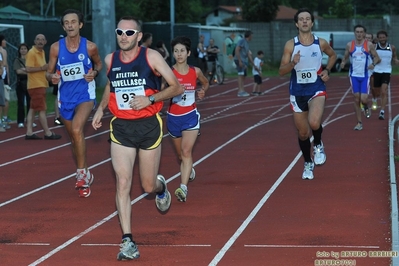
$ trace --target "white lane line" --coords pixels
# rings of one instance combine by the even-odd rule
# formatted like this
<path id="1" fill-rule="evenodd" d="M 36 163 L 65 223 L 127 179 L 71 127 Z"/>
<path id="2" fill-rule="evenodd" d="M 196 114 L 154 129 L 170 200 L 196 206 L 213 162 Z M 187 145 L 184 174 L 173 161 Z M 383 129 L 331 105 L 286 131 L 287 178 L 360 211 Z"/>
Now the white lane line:
<path id="1" fill-rule="evenodd" d="M 189 244 L 171 245 L 149 245 L 137 243 L 141 247 L 145 246 L 143 247 L 211 247 L 211 245 L 209 244 Z M 98 246 L 118 246 L 121 244 L 110 244 L 104 243 L 96 244 L 90 243 L 92 244 L 81 244 L 81 246 L 97 247 Z"/>
<path id="2" fill-rule="evenodd" d="M 244 245 L 244 247 L 251 248 L 340 248 L 361 249 L 359 248 L 366 249 L 377 249 L 381 247 L 379 246 L 372 246 L 352 245 Z"/>
<path id="3" fill-rule="evenodd" d="M 210 263 L 209 265 L 212 266 L 217 265 L 224 256 L 225 254 L 231 247 L 237 239 L 244 231 L 248 225 L 253 219 L 266 202 L 291 170 L 302 155 L 300 151 L 294 159 L 272 186 L 269 190 L 259 202 L 241 225 L 226 243 Z"/>
<path id="4" fill-rule="evenodd" d="M 62 148 L 70 145 L 70 142 L 63 144 L 55 147 L 40 151 L 41 152 L 34 153 L 27 156 L 23 157 L 10 161 L 0 164 L 0 167 L 2 167 L 18 162 L 34 157 L 48 152 Z M 92 138 L 96 137 L 98 136 L 109 132 L 109 130 L 108 130 L 106 131 L 105 131 L 91 135 L 87 137 L 85 137 L 86 140 Z"/>
<path id="5" fill-rule="evenodd" d="M 3 243 L 3 245 L 16 246 L 50 246 L 50 243 Z"/>

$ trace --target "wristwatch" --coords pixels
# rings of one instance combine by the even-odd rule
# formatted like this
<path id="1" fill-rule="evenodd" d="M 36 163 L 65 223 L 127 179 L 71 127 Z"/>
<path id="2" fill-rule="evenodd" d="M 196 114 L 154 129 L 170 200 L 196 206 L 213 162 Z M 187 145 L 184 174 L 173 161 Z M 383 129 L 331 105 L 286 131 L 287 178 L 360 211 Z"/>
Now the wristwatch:
<path id="1" fill-rule="evenodd" d="M 151 105 L 155 103 L 155 99 L 153 95 L 150 95 L 148 98 L 151 103 Z"/>

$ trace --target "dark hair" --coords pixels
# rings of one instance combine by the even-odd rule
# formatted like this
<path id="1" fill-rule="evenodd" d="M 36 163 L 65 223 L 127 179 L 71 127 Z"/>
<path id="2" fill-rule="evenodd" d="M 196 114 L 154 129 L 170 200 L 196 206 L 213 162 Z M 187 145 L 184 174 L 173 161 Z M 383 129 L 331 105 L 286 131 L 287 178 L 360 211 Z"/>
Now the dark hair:
<path id="1" fill-rule="evenodd" d="M 150 33 L 144 33 L 142 38 L 141 41 L 141 42 L 145 42 L 152 37 L 152 34 Z"/>
<path id="2" fill-rule="evenodd" d="M 4 35 L 0 35 L 0 45 L 2 41 L 5 40 L 5 36 Z"/>
<path id="3" fill-rule="evenodd" d="M 314 16 L 312 12 L 307 8 L 302 8 L 298 9 L 298 10 L 294 16 L 294 19 L 295 23 L 298 23 L 298 17 L 300 13 L 305 12 L 309 13 L 311 16 L 311 21 L 314 22 Z"/>
<path id="4" fill-rule="evenodd" d="M 137 25 L 138 29 L 137 30 L 141 31 L 142 25 L 140 21 L 140 20 L 135 17 L 131 16 L 122 16 L 119 20 L 119 22 L 118 23 L 123 20 L 128 20 L 135 21 Z"/>
<path id="5" fill-rule="evenodd" d="M 61 18 L 61 25 L 64 26 L 64 17 L 69 14 L 76 14 L 78 17 L 79 23 L 85 24 L 84 23 L 84 18 L 83 14 L 79 11 L 74 9 L 69 9 L 65 10 Z"/>
<path id="6" fill-rule="evenodd" d="M 381 30 L 377 32 L 377 39 L 379 35 L 382 34 L 386 36 L 387 38 L 388 36 L 388 35 L 386 31 L 385 30 Z"/>
<path id="7" fill-rule="evenodd" d="M 162 48 L 164 43 L 161 39 L 160 41 L 157 42 L 156 45 L 157 48 Z"/>
<path id="8" fill-rule="evenodd" d="M 257 53 L 257 55 L 263 55 L 265 53 L 261 50 L 260 49 Z"/>
<path id="9" fill-rule="evenodd" d="M 181 44 L 185 46 L 188 53 L 191 49 L 191 39 L 185 36 L 177 36 L 179 37 L 175 37 L 171 42 L 171 46 L 173 50 L 174 48 L 174 46 L 178 44 Z"/>
<path id="10" fill-rule="evenodd" d="M 356 28 L 363 28 L 364 32 L 367 32 L 367 29 L 362 25 L 358 24 L 354 26 L 353 30 L 356 31 Z"/>
<path id="11" fill-rule="evenodd" d="M 29 49 L 29 48 L 28 44 L 24 43 L 21 43 L 18 47 L 18 57 L 21 58 L 21 54 L 20 51 L 21 47 L 25 46 L 27 49 L 28 51 Z"/>
<path id="12" fill-rule="evenodd" d="M 249 30 L 244 33 L 244 37 L 247 38 L 251 36 L 253 34 L 252 31 Z"/>

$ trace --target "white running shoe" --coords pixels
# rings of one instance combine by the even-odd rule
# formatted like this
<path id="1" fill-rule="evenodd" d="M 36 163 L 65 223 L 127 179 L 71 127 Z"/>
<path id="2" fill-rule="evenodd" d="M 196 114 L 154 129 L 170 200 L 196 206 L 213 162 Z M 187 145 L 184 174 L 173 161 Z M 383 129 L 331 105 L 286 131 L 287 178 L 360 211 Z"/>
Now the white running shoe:
<path id="1" fill-rule="evenodd" d="M 165 190 L 163 195 L 159 195 L 157 194 L 155 198 L 156 205 L 159 210 L 163 212 L 167 211 L 170 207 L 171 203 L 171 197 L 170 193 L 167 189 L 166 181 L 164 177 L 161 175 L 157 175 L 157 179 L 163 183 Z M 163 197 L 160 197 L 161 196 Z"/>
<path id="2" fill-rule="evenodd" d="M 325 163 L 326 159 L 326 154 L 325 154 L 323 142 L 320 143 L 320 144 L 314 147 L 314 164 L 317 165 L 321 165 Z"/>
<path id="3" fill-rule="evenodd" d="M 186 202 L 187 196 L 187 191 L 180 187 L 175 190 L 175 196 L 177 197 L 178 201 L 182 202 Z"/>
<path id="4" fill-rule="evenodd" d="M 304 170 L 302 175 L 302 179 L 308 179 L 310 180 L 314 178 L 313 172 L 314 168 L 314 163 L 312 162 L 305 162 L 304 166 Z"/>
<path id="5" fill-rule="evenodd" d="M 124 238 L 122 241 L 121 245 L 120 243 L 120 251 L 117 255 L 117 260 L 131 260 L 136 259 L 140 257 L 140 254 L 136 245 L 134 241 L 133 243 L 129 238 Z"/>
<path id="6" fill-rule="evenodd" d="M 194 168 L 192 168 L 192 170 L 190 174 L 189 181 L 190 182 L 194 181 L 194 180 L 196 177 L 196 173 Z"/>

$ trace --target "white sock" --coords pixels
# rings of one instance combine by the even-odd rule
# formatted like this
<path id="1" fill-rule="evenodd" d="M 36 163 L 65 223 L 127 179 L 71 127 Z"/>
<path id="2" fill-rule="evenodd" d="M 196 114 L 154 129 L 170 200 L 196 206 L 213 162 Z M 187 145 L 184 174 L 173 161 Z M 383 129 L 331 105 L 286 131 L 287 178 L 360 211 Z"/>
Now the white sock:
<path id="1" fill-rule="evenodd" d="M 180 188 L 183 189 L 187 194 L 188 190 L 188 187 L 186 185 L 182 184 L 180 184 Z"/>

